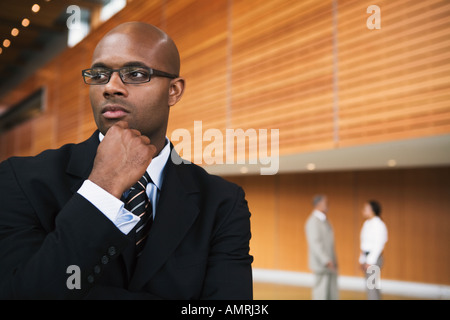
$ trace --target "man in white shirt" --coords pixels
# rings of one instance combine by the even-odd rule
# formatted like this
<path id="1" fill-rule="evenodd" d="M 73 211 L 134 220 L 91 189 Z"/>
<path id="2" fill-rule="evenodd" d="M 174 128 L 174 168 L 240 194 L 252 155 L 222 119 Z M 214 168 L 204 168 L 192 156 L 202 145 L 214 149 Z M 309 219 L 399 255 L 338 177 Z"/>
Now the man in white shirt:
<path id="1" fill-rule="evenodd" d="M 338 299 L 337 273 L 337 262 L 335 250 L 333 230 L 328 220 L 326 215 L 328 211 L 328 201 L 326 195 L 316 195 L 313 199 L 314 210 L 309 217 L 305 225 L 305 229 L 309 252 L 309 267 L 314 273 L 315 279 L 311 297 L 315 300 L 334 300 Z"/>
<path id="2" fill-rule="evenodd" d="M 361 253 L 359 258 L 359 262 L 366 278 L 367 298 L 370 300 L 378 300 L 381 298 L 380 291 L 380 282 L 379 272 L 383 262 L 382 255 L 383 250 L 388 238 L 387 229 L 385 223 L 380 219 L 381 209 L 380 205 L 376 200 L 371 200 L 366 202 L 363 208 L 363 216 L 366 220 L 363 225 L 360 236 L 360 245 Z"/>

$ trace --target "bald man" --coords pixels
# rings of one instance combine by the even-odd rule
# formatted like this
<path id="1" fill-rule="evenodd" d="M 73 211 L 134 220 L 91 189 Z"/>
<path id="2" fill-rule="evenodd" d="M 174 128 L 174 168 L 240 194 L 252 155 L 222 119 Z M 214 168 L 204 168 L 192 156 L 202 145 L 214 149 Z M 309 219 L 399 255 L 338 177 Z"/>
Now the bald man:
<path id="1" fill-rule="evenodd" d="M 201 167 L 180 160 L 166 136 L 170 108 L 181 100 L 186 80 L 179 76 L 180 60 L 177 48 L 169 36 L 154 26 L 138 22 L 121 24 L 104 36 L 94 50 L 91 67 L 82 71 L 83 80 L 88 85 L 94 120 L 98 129 L 89 139 L 79 144 L 67 144 L 56 150 L 48 150 L 34 157 L 14 157 L 0 163 L 0 298 L 5 299 L 252 299 L 252 258 L 249 254 L 250 215 L 243 189 L 218 177 L 207 174 Z M 141 196 L 144 200 L 130 208 L 129 203 Z M 138 179 L 143 189 L 139 192 L 137 185 Z"/>

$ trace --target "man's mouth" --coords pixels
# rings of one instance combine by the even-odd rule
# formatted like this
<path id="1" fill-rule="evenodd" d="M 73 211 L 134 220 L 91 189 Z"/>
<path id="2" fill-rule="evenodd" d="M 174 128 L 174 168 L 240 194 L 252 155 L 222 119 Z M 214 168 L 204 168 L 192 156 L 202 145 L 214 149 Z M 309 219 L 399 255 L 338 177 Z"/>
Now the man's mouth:
<path id="1" fill-rule="evenodd" d="M 119 119 L 124 117 L 130 112 L 121 106 L 115 105 L 109 105 L 111 106 L 107 106 L 103 107 L 101 112 L 104 118 L 109 119 Z"/>

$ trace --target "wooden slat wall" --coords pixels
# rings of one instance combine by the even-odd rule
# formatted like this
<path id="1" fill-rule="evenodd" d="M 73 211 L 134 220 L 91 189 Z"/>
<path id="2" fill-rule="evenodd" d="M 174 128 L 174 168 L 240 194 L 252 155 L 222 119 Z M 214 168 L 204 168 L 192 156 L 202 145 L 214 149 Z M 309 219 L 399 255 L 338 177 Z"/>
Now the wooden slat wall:
<path id="1" fill-rule="evenodd" d="M 377 199 L 382 205 L 382 216 L 388 228 L 389 239 L 384 252 L 385 262 L 381 278 L 450 285 L 448 266 L 450 262 L 450 252 L 447 247 L 450 242 L 450 183 L 450 167 L 430 169 L 381 170 L 361 172 L 314 173 L 270 176 L 248 176 L 228 177 L 228 179 L 241 185 L 245 190 L 252 216 L 251 220 L 252 226 L 251 252 L 254 256 L 254 267 L 308 272 L 307 247 L 304 229 L 305 222 L 312 210 L 311 200 L 315 193 L 324 193 L 328 195 L 330 208 L 329 218 L 334 230 L 340 275 L 362 276 L 358 263 L 359 249 L 359 236 L 363 221 L 361 212 L 364 202 L 371 199 Z"/>
<path id="2" fill-rule="evenodd" d="M 186 89 L 183 97 L 179 103 L 172 108 L 168 129 L 169 137 L 174 130 L 181 128 L 189 130 L 194 140 L 194 121 L 202 121 L 203 132 L 211 128 L 225 129 L 227 121 L 227 74 L 228 70 L 227 59 L 227 15 L 228 5 L 227 1 L 204 1 L 191 0 L 187 1 L 169 1 L 165 10 L 166 22 L 166 30 L 176 42 L 181 55 L 181 74 L 186 80 Z M 194 147 L 192 147 L 191 157 L 187 154 L 180 154 L 193 162 Z"/>
<path id="3" fill-rule="evenodd" d="M 339 145 L 351 145 L 444 133 L 449 133 L 450 126 L 450 2 L 438 0 L 422 1 L 373 1 L 347 0 L 338 2 L 338 46 L 339 118 Z M 371 14 L 364 14 L 367 7 L 375 3 L 381 8 L 381 30 L 367 30 L 366 20 Z"/>
<path id="4" fill-rule="evenodd" d="M 333 76 L 332 59 L 332 22 L 331 1 L 288 1 L 284 0 L 264 1 L 233 1 L 232 32 L 232 94 L 231 123 L 233 128 L 271 128 L 280 129 L 280 153 L 284 154 L 307 150 L 333 148 L 333 109 L 332 80 Z"/>

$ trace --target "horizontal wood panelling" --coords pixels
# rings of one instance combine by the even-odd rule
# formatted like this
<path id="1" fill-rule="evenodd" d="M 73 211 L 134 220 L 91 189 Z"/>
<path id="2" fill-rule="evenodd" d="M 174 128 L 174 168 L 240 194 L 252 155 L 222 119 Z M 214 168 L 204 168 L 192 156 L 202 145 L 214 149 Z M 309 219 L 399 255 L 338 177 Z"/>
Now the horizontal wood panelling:
<path id="1" fill-rule="evenodd" d="M 331 1 L 268 1 L 263 3 L 256 1 L 239 1 L 233 3 L 232 34 L 232 92 L 231 123 L 234 128 L 280 129 L 280 154 L 294 153 L 303 150 L 314 149 L 314 145 L 326 144 L 328 148 L 333 146 L 332 45 Z"/>
<path id="2" fill-rule="evenodd" d="M 184 95 L 180 102 L 171 109 L 168 136 L 170 137 L 173 131 L 180 128 L 189 130 L 192 134 L 194 130 L 194 121 L 202 121 L 203 132 L 211 128 L 217 128 L 224 132 L 227 122 L 227 74 L 228 70 L 227 59 L 228 48 L 227 17 L 228 6 L 227 1 L 203 1 L 187 1 L 182 4 L 177 1 L 168 2 L 165 14 L 168 32 L 177 44 L 181 57 L 181 74 L 186 80 L 186 87 Z M 191 155 L 183 154 L 186 159 L 200 163 L 193 156 L 193 151 Z M 180 19 L 186 22 L 180 25 Z"/>
<path id="3" fill-rule="evenodd" d="M 367 30 L 365 23 L 370 14 L 364 14 L 366 8 L 373 3 L 369 1 L 349 1 L 339 2 L 338 10 L 339 110 L 339 146 L 399 139 L 447 132 L 450 128 L 450 106 L 448 97 L 450 78 L 450 21 L 448 17 L 450 13 L 450 6 L 448 2 L 435 0 L 418 2 L 400 1 L 380 1 L 376 4 L 381 8 L 381 30 Z"/>

